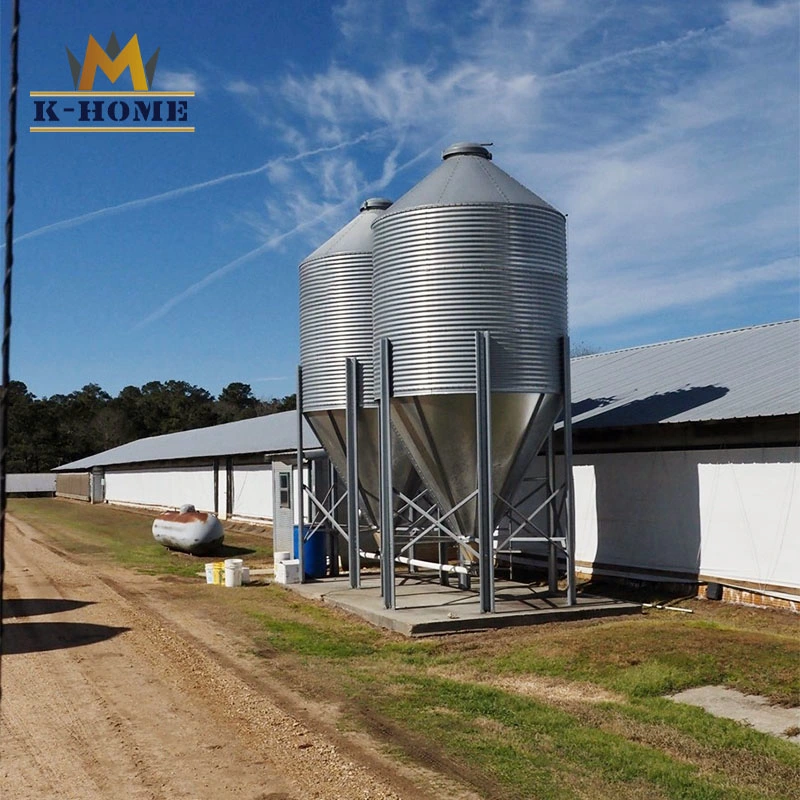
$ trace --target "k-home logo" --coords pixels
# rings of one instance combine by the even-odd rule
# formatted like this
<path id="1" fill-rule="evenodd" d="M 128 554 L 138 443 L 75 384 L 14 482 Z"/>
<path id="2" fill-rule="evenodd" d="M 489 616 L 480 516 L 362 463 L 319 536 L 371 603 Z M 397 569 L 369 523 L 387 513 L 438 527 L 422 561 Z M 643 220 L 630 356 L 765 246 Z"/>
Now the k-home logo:
<path id="1" fill-rule="evenodd" d="M 75 91 L 31 92 L 34 103 L 34 123 L 45 123 L 30 126 L 30 132 L 194 132 L 195 128 L 189 125 L 189 98 L 194 97 L 194 91 L 175 91 L 157 92 L 151 90 L 160 48 L 144 64 L 137 35 L 133 36 L 122 49 L 113 32 L 105 49 L 90 34 L 82 64 L 67 47 L 67 53 Z M 94 84 L 99 69 L 113 85 L 127 70 L 132 84 L 132 91 L 94 91 Z"/>

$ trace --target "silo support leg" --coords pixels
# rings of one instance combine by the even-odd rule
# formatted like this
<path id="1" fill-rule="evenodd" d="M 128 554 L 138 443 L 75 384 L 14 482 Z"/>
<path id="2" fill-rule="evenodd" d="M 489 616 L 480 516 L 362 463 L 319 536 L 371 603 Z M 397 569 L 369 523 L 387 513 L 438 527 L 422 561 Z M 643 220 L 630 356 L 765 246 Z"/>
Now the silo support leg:
<path id="1" fill-rule="evenodd" d="M 381 582 L 384 607 L 388 609 L 396 608 L 395 588 L 394 517 L 391 428 L 390 411 L 391 389 L 391 352 L 389 339 L 383 337 L 380 341 L 380 397 L 379 416 L 380 438 L 380 505 L 381 527 Z"/>
<path id="2" fill-rule="evenodd" d="M 555 498 L 548 505 L 547 509 L 548 535 L 551 540 L 548 544 L 548 589 L 551 594 L 555 594 L 558 590 L 557 550 L 555 544 L 552 540 L 556 535 L 556 519 Z M 548 437 L 546 447 L 546 479 L 548 496 L 552 496 L 555 490 L 555 465 L 552 430 Z"/>
<path id="3" fill-rule="evenodd" d="M 440 541 L 438 545 L 438 556 L 440 565 L 445 565 L 447 562 L 447 543 L 444 541 Z M 439 575 L 439 581 L 441 586 L 449 586 L 449 571 L 440 568 Z"/>
<path id="4" fill-rule="evenodd" d="M 329 535 L 330 566 L 329 573 L 330 577 L 339 577 L 339 534 L 335 527 L 331 524 Z M 339 501 L 336 477 L 336 472 L 333 465 L 329 460 L 328 465 L 329 505 L 328 512 L 332 524 L 336 509 Z"/>
<path id="5" fill-rule="evenodd" d="M 478 491 L 477 500 L 477 515 L 479 548 L 480 612 L 490 613 L 495 611 L 494 580 L 493 516 L 493 495 L 491 469 L 491 406 L 490 383 L 490 340 L 488 332 L 476 332 L 475 338 L 476 366 L 476 414 Z"/>
<path id="6" fill-rule="evenodd" d="M 360 559 L 358 505 L 359 492 L 358 471 L 358 363 L 355 358 L 348 358 L 346 362 L 346 380 L 347 393 L 346 404 L 347 470 L 347 519 L 348 541 L 349 583 L 351 588 L 360 588 Z"/>

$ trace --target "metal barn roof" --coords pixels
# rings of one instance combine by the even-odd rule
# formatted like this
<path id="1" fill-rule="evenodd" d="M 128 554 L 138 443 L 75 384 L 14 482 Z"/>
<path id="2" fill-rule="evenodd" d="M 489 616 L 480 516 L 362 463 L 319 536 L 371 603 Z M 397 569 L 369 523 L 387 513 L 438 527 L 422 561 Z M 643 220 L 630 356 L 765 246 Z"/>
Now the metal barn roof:
<path id="1" fill-rule="evenodd" d="M 282 453 L 296 451 L 296 411 L 288 411 L 204 428 L 140 439 L 95 455 L 59 467 L 54 471 L 79 471 L 89 469 L 93 467 L 155 461 L 263 453 Z M 308 423 L 304 422 L 304 447 L 309 451 L 320 449 L 320 444 Z"/>
<path id="2" fill-rule="evenodd" d="M 693 422 L 800 414 L 800 320 L 791 320 L 577 358 L 572 360 L 573 423 L 577 426 L 594 428 L 662 423 Z"/>
<path id="3" fill-rule="evenodd" d="M 800 414 L 800 320 L 791 320 L 581 357 L 572 360 L 572 404 L 574 424 L 583 429 L 665 423 L 693 422 Z M 296 411 L 290 411 L 221 425 L 142 439 L 60 467 L 56 471 L 81 471 L 94 467 L 154 461 L 249 454 L 293 452 L 296 447 Z M 304 444 L 309 451 L 321 448 L 311 428 L 304 423 Z"/>

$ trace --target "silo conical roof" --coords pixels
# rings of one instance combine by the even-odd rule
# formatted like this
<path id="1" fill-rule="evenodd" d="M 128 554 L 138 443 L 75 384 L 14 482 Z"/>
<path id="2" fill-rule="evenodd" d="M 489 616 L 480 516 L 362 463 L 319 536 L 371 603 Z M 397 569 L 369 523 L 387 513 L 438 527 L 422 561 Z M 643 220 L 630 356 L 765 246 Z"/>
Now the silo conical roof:
<path id="1" fill-rule="evenodd" d="M 464 142 L 453 145 L 444 151 L 442 164 L 394 203 L 386 215 L 392 215 L 412 209 L 436 206 L 484 204 L 526 205 L 555 210 L 547 202 L 524 186 L 492 162 L 490 152 L 482 145 Z"/>
<path id="2" fill-rule="evenodd" d="M 373 242 L 371 230 L 371 225 L 380 213 L 392 205 L 392 201 L 385 198 L 369 198 L 362 203 L 359 214 L 304 259 L 303 263 L 332 255 L 372 253 Z"/>

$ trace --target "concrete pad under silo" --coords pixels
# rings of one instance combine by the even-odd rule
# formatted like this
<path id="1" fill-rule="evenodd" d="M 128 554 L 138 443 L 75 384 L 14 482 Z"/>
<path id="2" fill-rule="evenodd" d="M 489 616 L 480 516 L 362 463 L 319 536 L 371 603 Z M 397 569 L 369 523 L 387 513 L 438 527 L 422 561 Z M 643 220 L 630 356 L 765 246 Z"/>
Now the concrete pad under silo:
<path id="1" fill-rule="evenodd" d="M 376 575 L 362 576 L 362 589 L 350 589 L 348 577 L 327 578 L 286 587 L 306 597 L 319 600 L 360 617 L 373 624 L 409 636 L 418 636 L 596 618 L 641 613 L 641 604 L 624 601 L 597 595 L 579 594 L 576 605 L 568 606 L 565 596 L 548 596 L 546 588 L 533 588 L 529 585 L 505 580 L 497 580 L 495 584 L 496 608 L 495 613 L 480 613 L 478 589 L 465 590 L 440 585 L 437 579 L 411 575 L 398 576 L 396 587 L 397 609 L 385 609 L 380 594 L 380 578 Z"/>

